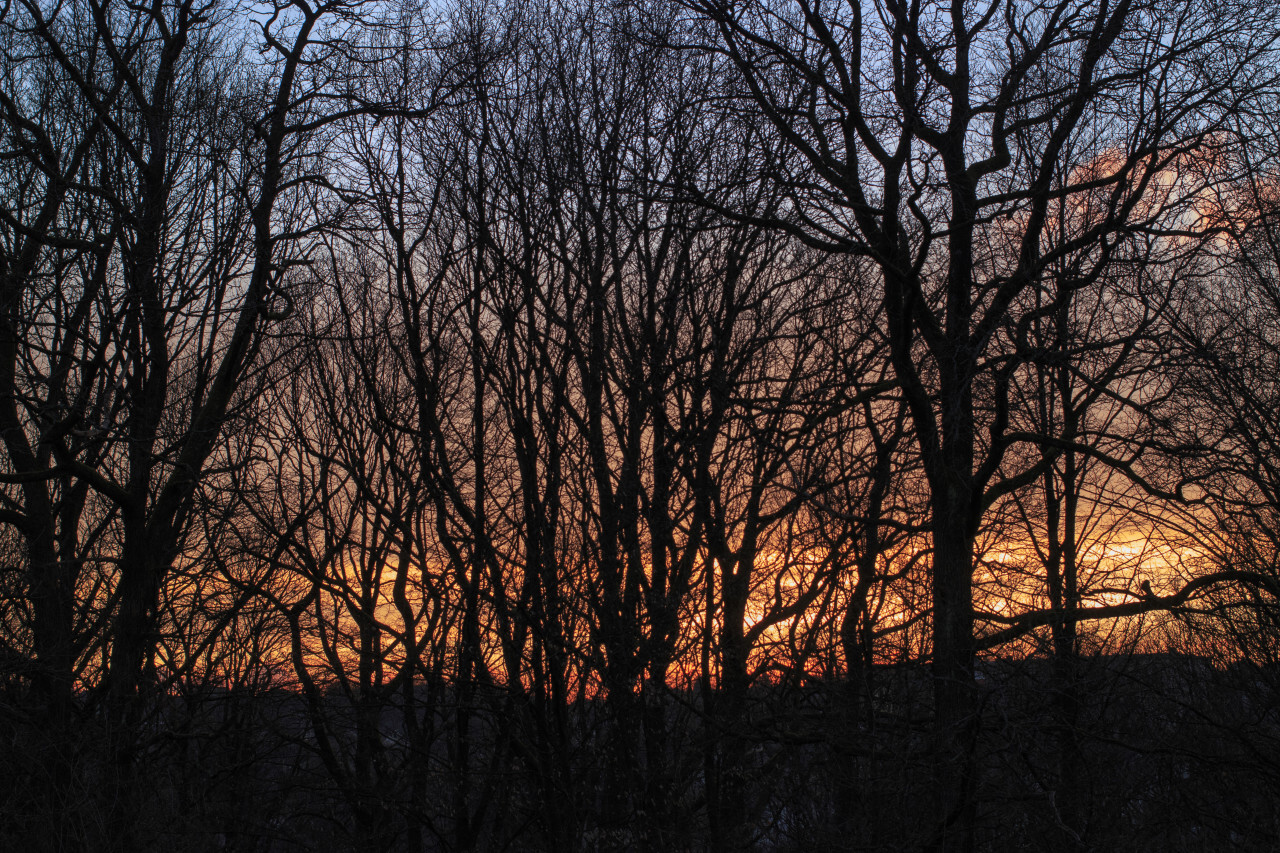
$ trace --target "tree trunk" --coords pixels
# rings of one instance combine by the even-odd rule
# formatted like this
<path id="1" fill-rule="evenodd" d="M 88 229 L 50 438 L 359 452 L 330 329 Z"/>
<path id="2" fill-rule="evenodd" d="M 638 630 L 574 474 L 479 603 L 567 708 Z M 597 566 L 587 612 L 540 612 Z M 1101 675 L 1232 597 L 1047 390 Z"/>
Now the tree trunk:
<path id="1" fill-rule="evenodd" d="M 933 588 L 934 608 L 933 645 L 933 676 L 935 705 L 934 752 L 935 815 L 939 825 L 932 848 L 943 853 L 967 853 L 974 849 L 975 795 L 975 744 L 978 727 L 976 690 L 973 665 L 972 538 L 966 513 L 950 488 L 939 502 L 935 498 Z"/>

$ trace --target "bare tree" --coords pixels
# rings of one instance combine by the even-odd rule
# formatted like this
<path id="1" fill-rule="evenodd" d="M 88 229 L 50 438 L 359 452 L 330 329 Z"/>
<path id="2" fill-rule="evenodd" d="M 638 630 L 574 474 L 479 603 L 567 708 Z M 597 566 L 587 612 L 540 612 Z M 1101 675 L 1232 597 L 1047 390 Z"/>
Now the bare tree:
<path id="1" fill-rule="evenodd" d="M 313 168 L 304 140 L 321 116 L 309 69 L 324 18 L 345 6 L 279 6 L 260 26 L 270 61 L 247 74 L 235 73 L 244 54 L 217 4 L 177 3 L 120 8 L 94 2 L 67 5 L 31 2 L 9 7 L 4 23 L 12 75 L 32 56 L 41 71 L 5 89 L 4 108 L 17 194 L 5 225 L 5 457 L 11 483 L 10 514 L 27 544 L 33 603 L 34 680 L 59 719 L 68 718 L 74 685 L 96 690 L 106 701 L 118 792 L 108 830 L 115 847 L 133 847 L 136 729 L 148 685 L 155 682 L 156 633 L 164 585 L 190 545 L 192 515 L 225 425 L 235 418 L 264 335 L 287 304 L 311 214 L 304 196 Z"/>
<path id="2" fill-rule="evenodd" d="M 729 57 L 739 72 L 744 100 L 771 122 L 791 153 L 777 162 L 773 173 L 794 201 L 791 214 L 772 223 L 834 251 L 866 255 L 877 264 L 894 369 L 909 408 L 930 489 L 932 536 L 932 626 L 937 744 L 935 821 L 923 843 L 941 849 L 967 849 L 973 844 L 973 752 L 978 722 L 973 686 L 973 542 L 987 506 L 1018 483 L 1018 477 L 992 482 L 1016 439 L 1008 431 L 1012 361 L 992 358 L 1031 316 L 1018 302 L 1052 264 L 1070 257 L 1079 279 L 1088 280 L 1112 261 L 1117 238 L 1156 219 L 1147 200 L 1165 164 L 1206 141 L 1228 122 L 1236 96 L 1233 86 L 1266 56 L 1274 39 L 1269 10 L 1138 3 L 963 4 L 887 2 L 838 8 L 805 1 L 791 3 L 690 3 L 717 36 L 707 44 Z M 1057 198 L 1081 199 L 1103 197 L 1102 213 L 1059 243 L 1045 242 Z M 1101 166 L 1055 184 L 1064 163 Z"/>

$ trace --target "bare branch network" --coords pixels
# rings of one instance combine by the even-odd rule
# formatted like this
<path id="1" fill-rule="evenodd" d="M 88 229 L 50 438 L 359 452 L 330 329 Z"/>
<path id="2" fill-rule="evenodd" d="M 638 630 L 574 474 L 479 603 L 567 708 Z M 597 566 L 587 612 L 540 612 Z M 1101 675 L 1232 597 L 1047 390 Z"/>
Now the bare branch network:
<path id="1" fill-rule="evenodd" d="M 1280 187 L 1280 6 L 1273 0 L 532 0 L 427 4 L 362 0 L 10 0 L 0 6 L 0 760 L 0 838 L 20 850 L 731 851 L 1274 850 L 1280 839 Z"/>

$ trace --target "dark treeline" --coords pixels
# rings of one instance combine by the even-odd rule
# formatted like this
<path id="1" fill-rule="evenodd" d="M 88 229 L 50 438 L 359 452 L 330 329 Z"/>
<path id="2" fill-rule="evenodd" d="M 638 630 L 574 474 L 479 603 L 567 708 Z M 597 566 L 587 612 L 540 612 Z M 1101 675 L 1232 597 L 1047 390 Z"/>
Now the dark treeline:
<path id="1" fill-rule="evenodd" d="M 0 838 L 17 850 L 489 851 L 744 850 L 1270 850 L 1280 843 L 1280 194 L 1280 8 L 1269 0 L 854 0 L 461 1 L 437 7 L 352 0 L 9 0 L 0 11 Z"/>

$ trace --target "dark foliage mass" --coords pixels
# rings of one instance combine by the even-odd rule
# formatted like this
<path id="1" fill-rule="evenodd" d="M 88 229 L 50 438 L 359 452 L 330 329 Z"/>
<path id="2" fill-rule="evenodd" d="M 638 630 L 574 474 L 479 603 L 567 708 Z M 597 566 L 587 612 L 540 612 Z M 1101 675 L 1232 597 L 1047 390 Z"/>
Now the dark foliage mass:
<path id="1" fill-rule="evenodd" d="M 28 851 L 1273 850 L 1280 842 L 1280 25 L 1274 0 L 637 0 L 460 0 L 440 5 L 364 0 L 11 0 L 0 5 L 0 842 Z"/>

